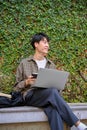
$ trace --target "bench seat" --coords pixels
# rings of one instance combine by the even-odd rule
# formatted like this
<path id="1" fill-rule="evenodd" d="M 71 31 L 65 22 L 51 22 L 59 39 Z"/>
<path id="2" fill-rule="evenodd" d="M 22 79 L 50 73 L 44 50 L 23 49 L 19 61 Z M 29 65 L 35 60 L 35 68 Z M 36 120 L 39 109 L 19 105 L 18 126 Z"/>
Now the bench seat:
<path id="1" fill-rule="evenodd" d="M 22 106 L 24 107 L 19 107 L 5 108 L 1 108 L 0 111 L 0 130 L 10 130 L 11 127 L 11 130 L 25 130 L 23 129 L 27 130 L 50 130 L 47 117 L 42 109 L 36 107 L 26 106 Z M 81 120 L 87 124 L 87 103 L 68 103 L 70 107 L 77 117 Z M 67 125 L 66 125 L 64 129 L 68 130 L 69 129 Z M 73 128 L 70 129 L 75 130 L 74 126 Z M 28 126 L 28 129 L 27 128 Z"/>

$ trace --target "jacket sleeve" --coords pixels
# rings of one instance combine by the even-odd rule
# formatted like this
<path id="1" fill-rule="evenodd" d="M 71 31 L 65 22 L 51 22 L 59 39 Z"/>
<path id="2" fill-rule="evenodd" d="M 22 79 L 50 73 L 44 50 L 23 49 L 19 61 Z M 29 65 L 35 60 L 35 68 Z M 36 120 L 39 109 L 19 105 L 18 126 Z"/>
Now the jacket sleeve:
<path id="1" fill-rule="evenodd" d="M 25 80 L 27 79 L 24 79 L 23 72 L 23 67 L 22 63 L 20 63 L 17 69 L 16 74 L 16 82 L 14 86 L 14 90 L 19 91 L 23 90 L 25 87 Z"/>

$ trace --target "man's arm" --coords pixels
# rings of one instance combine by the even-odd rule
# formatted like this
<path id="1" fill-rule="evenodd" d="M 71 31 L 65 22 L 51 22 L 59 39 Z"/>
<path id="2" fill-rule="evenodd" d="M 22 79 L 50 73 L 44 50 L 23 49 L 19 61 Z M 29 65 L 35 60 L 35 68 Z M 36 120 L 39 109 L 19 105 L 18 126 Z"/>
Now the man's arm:
<path id="1" fill-rule="evenodd" d="M 33 85 L 36 79 L 34 78 L 32 77 L 34 76 L 29 75 L 29 76 L 25 78 L 24 69 L 25 71 L 23 63 L 21 62 L 18 67 L 17 69 L 16 76 L 16 82 L 14 86 L 14 90 L 17 91 L 21 91 L 25 89 L 29 89 L 32 83 Z"/>
<path id="2" fill-rule="evenodd" d="M 23 74 L 23 70 L 22 63 L 20 63 L 17 69 L 16 74 L 16 82 L 14 86 L 14 90 L 21 91 L 23 88 L 24 90 L 26 83 L 25 85 L 26 79 L 24 79 Z"/>

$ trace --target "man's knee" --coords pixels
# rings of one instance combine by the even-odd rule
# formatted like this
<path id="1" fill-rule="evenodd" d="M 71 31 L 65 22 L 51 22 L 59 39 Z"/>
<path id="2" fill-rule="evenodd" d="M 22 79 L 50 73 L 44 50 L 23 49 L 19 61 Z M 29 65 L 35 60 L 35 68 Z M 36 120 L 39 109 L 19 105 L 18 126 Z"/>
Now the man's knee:
<path id="1" fill-rule="evenodd" d="M 57 89 L 55 88 L 49 88 L 49 91 L 51 95 L 58 95 L 59 93 Z"/>

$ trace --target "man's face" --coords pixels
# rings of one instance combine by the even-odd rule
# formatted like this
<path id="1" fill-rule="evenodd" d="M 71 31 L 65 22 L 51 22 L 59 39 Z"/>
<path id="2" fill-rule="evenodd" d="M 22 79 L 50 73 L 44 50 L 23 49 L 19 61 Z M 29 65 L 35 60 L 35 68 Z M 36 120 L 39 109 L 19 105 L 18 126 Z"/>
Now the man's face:
<path id="1" fill-rule="evenodd" d="M 49 48 L 49 44 L 46 38 L 43 38 L 38 44 L 37 42 L 35 43 L 36 51 L 37 51 L 45 56 L 48 52 Z"/>

